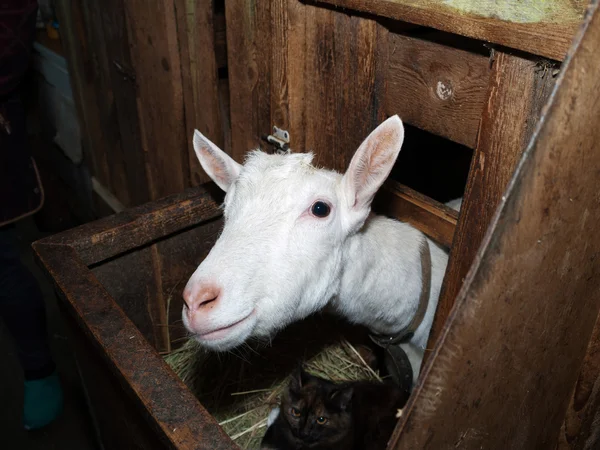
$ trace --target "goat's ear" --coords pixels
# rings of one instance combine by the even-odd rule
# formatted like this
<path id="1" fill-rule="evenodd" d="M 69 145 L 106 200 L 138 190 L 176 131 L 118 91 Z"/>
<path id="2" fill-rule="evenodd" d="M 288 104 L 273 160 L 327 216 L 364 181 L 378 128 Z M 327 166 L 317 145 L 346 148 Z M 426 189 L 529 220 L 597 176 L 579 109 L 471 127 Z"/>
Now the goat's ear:
<path id="1" fill-rule="evenodd" d="M 198 159 L 202 167 L 209 176 L 223 191 L 227 192 L 229 188 L 238 176 L 241 170 L 241 165 L 235 161 L 228 155 L 197 130 L 195 129 L 193 139 L 193 146 Z"/>
<path id="2" fill-rule="evenodd" d="M 401 119 L 395 114 L 378 126 L 363 142 L 355 153 L 343 178 L 343 187 L 348 207 L 354 212 L 367 214 L 372 201 L 376 193 L 390 173 L 400 151 L 404 140 L 404 129 Z"/>

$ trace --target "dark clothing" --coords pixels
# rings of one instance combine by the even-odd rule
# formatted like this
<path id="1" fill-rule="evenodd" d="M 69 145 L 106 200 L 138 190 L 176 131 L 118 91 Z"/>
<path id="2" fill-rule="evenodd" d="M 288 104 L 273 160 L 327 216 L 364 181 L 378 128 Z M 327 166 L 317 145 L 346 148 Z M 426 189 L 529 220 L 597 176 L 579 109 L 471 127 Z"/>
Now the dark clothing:
<path id="1" fill-rule="evenodd" d="M 9 226 L 0 229 L 0 316 L 15 341 L 18 355 L 26 379 L 39 379 L 50 375 L 55 369 L 47 342 L 47 332 L 44 300 L 36 279 L 21 261 L 14 234 L 14 228 Z"/>
<path id="2" fill-rule="evenodd" d="M 37 1 L 27 0 L 0 0 L 0 316 L 15 341 L 18 355 L 27 380 L 47 378 L 55 369 L 48 346 L 44 300 L 37 281 L 21 261 L 12 226 L 8 224 L 35 212 L 43 204 L 43 190 L 28 146 L 24 106 L 20 97 L 20 84 L 29 65 L 35 32 Z"/>
<path id="3" fill-rule="evenodd" d="M 7 224 L 34 213 L 42 207 L 44 198 L 43 188 L 28 144 L 24 108 L 18 90 L 0 101 L 0 113 L 10 125 L 10 135 L 0 125 L 0 226 Z"/>
<path id="4" fill-rule="evenodd" d="M 38 5 L 36 0 L 0 0 L 0 98 L 12 93 L 20 83 L 29 66 L 32 45 L 35 38 L 35 27 Z"/>
<path id="5" fill-rule="evenodd" d="M 43 189 L 26 141 L 26 129 L 24 108 L 19 94 L 19 87 L 29 66 L 35 34 L 35 25 L 38 5 L 36 0 L 0 0 L 0 226 L 4 225 L 36 212 L 43 205 Z"/>

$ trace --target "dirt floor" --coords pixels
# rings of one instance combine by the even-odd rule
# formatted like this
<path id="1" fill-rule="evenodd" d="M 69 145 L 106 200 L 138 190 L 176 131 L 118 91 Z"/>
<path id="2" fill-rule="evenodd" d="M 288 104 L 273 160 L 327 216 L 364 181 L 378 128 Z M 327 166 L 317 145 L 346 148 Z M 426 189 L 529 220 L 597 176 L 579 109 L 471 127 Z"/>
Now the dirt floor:
<path id="1" fill-rule="evenodd" d="M 32 219 L 24 219 L 18 225 L 18 232 L 21 246 L 22 258 L 38 279 L 46 298 L 50 341 L 64 389 L 65 397 L 65 409 L 62 416 L 54 423 L 44 429 L 33 432 L 24 431 L 21 426 L 23 386 L 22 373 L 8 332 L 0 321 L 0 417 L 0 447 L 4 450 L 81 450 L 101 449 L 96 443 L 94 429 L 86 406 L 84 392 L 80 382 L 76 364 L 64 331 L 53 288 L 34 262 L 29 243 L 42 237 Z"/>

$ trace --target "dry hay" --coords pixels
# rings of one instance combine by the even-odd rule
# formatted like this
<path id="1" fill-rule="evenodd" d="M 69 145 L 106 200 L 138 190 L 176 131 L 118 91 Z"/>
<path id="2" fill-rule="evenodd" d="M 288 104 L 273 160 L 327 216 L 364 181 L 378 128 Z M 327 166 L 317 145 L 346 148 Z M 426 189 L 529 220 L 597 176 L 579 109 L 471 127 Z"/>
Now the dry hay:
<path id="1" fill-rule="evenodd" d="M 248 348 L 246 353 L 230 354 L 219 354 L 206 352 L 193 340 L 189 340 L 180 348 L 165 356 L 166 361 L 220 424 L 228 435 L 242 448 L 249 449 L 258 448 L 266 427 L 267 417 L 271 409 L 279 403 L 280 397 L 288 383 L 290 374 L 302 359 L 305 369 L 313 374 L 336 382 L 362 380 L 381 380 L 378 374 L 370 368 L 353 345 L 345 339 L 338 339 L 333 342 L 327 342 L 310 352 L 311 344 L 323 336 L 313 335 L 314 340 L 307 341 L 305 332 L 300 334 L 304 336 L 296 336 L 289 340 L 283 338 L 275 345 L 259 350 Z M 302 353 L 297 350 L 304 345 Z"/>

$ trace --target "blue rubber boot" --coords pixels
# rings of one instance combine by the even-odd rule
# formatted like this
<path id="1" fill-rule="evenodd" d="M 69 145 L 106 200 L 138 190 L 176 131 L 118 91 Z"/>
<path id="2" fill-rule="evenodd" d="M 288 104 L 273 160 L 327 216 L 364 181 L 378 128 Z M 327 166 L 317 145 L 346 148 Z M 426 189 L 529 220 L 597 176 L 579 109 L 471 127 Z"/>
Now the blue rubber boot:
<path id="1" fill-rule="evenodd" d="M 58 375 L 55 371 L 53 374 L 45 378 L 25 381 L 23 422 L 25 430 L 33 430 L 41 428 L 53 422 L 61 413 L 63 409 L 63 394 Z"/>

